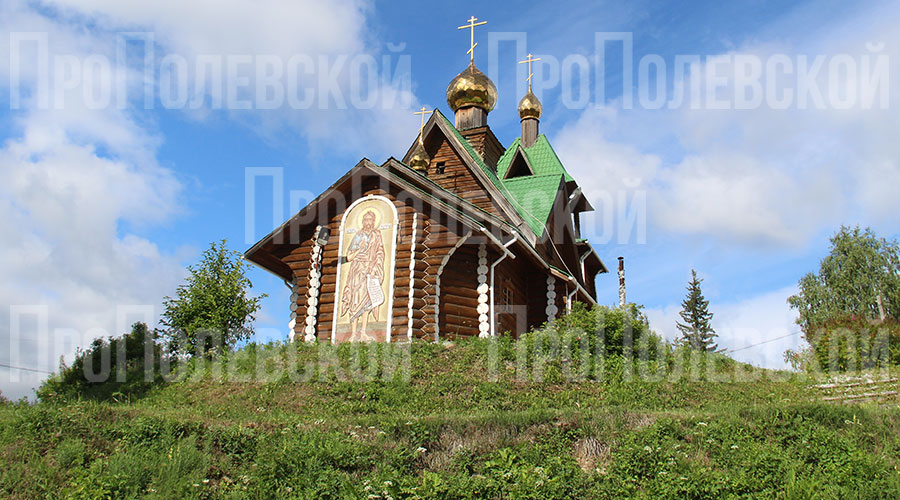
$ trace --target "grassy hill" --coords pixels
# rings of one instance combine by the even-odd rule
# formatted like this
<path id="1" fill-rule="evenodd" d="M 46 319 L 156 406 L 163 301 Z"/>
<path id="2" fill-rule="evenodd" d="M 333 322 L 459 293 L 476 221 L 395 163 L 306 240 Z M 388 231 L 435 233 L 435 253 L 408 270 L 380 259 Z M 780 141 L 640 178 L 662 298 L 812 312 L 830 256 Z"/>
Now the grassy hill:
<path id="1" fill-rule="evenodd" d="M 19 498 L 724 498 L 897 498 L 900 493 L 900 411 L 896 405 L 839 405 L 819 401 L 809 382 L 790 374 L 752 369 L 717 355 L 705 360 L 630 363 L 615 355 L 590 364 L 589 378 L 578 377 L 577 354 L 536 355 L 522 343 L 473 340 L 450 344 L 415 343 L 407 350 L 387 352 L 380 346 L 249 345 L 218 363 L 189 362 L 179 378 L 135 398 L 116 393 L 104 401 L 46 396 L 40 404 L 0 404 L 0 497 Z"/>

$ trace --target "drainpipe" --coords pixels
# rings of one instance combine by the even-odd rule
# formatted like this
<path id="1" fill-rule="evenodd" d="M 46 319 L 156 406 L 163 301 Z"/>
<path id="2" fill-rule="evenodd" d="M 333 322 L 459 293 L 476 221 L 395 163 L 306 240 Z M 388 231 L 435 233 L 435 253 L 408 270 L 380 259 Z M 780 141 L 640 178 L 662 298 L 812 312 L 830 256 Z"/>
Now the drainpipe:
<path id="1" fill-rule="evenodd" d="M 491 328 L 490 333 L 492 337 L 496 336 L 495 296 L 495 289 L 494 284 L 495 270 L 496 266 L 508 256 L 515 259 L 515 256 L 508 249 L 514 242 L 518 240 L 518 235 L 514 233 L 512 238 L 507 243 L 503 244 L 490 233 L 486 228 L 482 227 L 482 231 L 492 240 L 493 240 L 504 253 L 494 262 L 490 265 L 490 304 Z"/>
<path id="2" fill-rule="evenodd" d="M 587 285 L 587 277 L 585 263 L 586 259 L 593 251 L 589 248 L 585 253 L 585 254 L 580 257 L 580 262 L 582 273 L 582 281 Z"/>
<path id="3" fill-rule="evenodd" d="M 577 287 L 573 287 L 573 291 L 572 292 L 567 294 L 567 311 L 571 313 L 572 307 L 572 297 L 577 293 L 578 289 Z"/>

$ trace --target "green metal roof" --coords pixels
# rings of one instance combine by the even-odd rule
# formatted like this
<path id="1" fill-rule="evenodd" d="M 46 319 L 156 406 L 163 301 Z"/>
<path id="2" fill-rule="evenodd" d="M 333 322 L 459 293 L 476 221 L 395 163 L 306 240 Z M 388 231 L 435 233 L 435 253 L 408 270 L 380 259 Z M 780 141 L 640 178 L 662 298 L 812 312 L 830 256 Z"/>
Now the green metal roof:
<path id="1" fill-rule="evenodd" d="M 535 175 L 563 174 L 567 183 L 574 180 L 564 167 L 544 134 L 540 134 L 533 145 L 527 148 L 522 149 Z M 515 155 L 517 148 L 521 146 L 521 139 L 517 137 L 505 152 L 498 162 L 497 169 L 497 176 L 501 179 L 505 177 Z"/>
<path id="2" fill-rule="evenodd" d="M 516 211 L 528 225 L 539 239 L 542 236 L 559 189 L 561 176 L 567 182 L 573 180 L 563 166 L 544 135 L 540 135 L 533 146 L 523 150 L 535 171 L 535 175 L 518 177 L 513 179 L 502 179 L 508 169 L 517 148 L 520 144 L 520 138 L 516 139 L 499 160 L 496 173 L 484 163 L 481 157 L 477 154 L 468 141 L 442 113 L 438 113 L 444 120 L 469 155 L 508 201 L 512 204 Z"/>
<path id="3" fill-rule="evenodd" d="M 525 176 L 503 180 L 502 182 L 511 196 L 511 200 L 525 221 L 539 238 L 544 232 L 545 226 L 557 197 L 562 178 L 562 174 Z"/>

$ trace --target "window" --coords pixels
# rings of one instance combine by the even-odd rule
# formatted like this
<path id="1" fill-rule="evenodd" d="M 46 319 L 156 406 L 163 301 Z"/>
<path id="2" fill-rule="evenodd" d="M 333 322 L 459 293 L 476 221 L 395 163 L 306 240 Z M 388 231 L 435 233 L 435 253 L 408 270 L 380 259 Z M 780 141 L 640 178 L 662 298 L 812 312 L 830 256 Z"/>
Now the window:
<path id="1" fill-rule="evenodd" d="M 513 296 L 512 285 L 510 281 L 506 280 L 504 283 L 502 294 L 502 305 L 508 306 L 513 304 Z"/>
<path id="2" fill-rule="evenodd" d="M 517 153 L 514 158 L 507 171 L 505 178 L 510 179 L 525 176 L 534 175 L 534 174 L 522 153 Z"/>
<path id="3" fill-rule="evenodd" d="M 436 163 L 436 170 L 437 174 L 444 174 L 445 170 L 445 162 L 441 161 Z"/>

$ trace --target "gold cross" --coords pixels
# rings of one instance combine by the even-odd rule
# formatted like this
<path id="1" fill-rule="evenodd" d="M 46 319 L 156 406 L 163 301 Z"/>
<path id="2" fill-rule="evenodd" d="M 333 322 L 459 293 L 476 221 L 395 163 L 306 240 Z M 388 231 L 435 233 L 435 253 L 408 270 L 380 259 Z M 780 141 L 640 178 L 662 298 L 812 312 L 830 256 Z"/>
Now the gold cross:
<path id="1" fill-rule="evenodd" d="M 417 115 L 421 115 L 420 135 L 424 128 L 425 120 L 425 115 L 431 111 L 427 111 L 427 107 L 423 106 L 420 111 L 414 112 L 413 114 Z"/>
<path id="2" fill-rule="evenodd" d="M 524 63 L 528 63 L 528 75 L 527 80 L 529 93 L 532 88 L 531 83 L 533 75 L 532 70 L 532 62 L 542 60 L 539 58 L 533 58 L 533 54 L 529 53 L 526 60 L 519 61 L 520 64 Z"/>
<path id="3" fill-rule="evenodd" d="M 457 27 L 460 29 L 470 29 L 470 49 L 466 52 L 470 54 L 470 62 L 474 62 L 474 49 L 478 44 L 474 41 L 474 27 L 487 24 L 486 20 L 475 24 L 475 22 L 478 19 L 472 15 L 469 20 L 468 19 L 469 24 Z"/>

